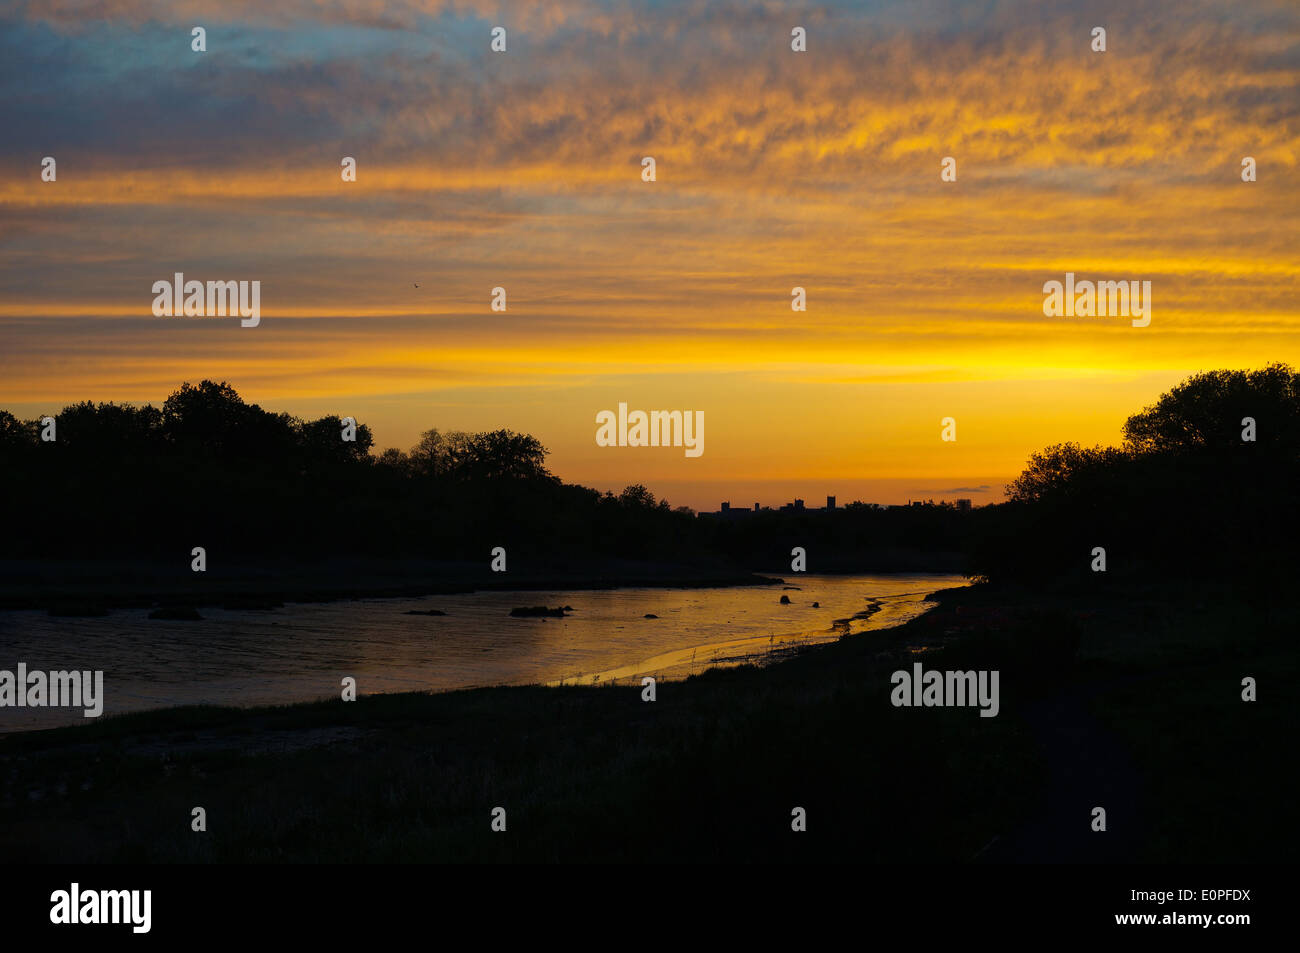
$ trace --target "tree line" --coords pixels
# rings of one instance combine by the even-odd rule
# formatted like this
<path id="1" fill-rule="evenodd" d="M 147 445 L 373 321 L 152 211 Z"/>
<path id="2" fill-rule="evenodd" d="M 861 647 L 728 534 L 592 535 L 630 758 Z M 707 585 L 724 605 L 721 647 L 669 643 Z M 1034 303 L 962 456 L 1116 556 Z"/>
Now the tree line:
<path id="1" fill-rule="evenodd" d="M 1295 488 L 1300 474 L 1300 376 L 1283 363 L 1256 370 L 1217 370 L 1194 375 L 1127 420 L 1119 447 L 1060 444 L 1037 452 L 1007 489 L 1007 502 L 965 512 L 942 507 L 884 509 L 851 504 L 833 512 L 765 511 L 733 519 L 700 519 L 635 484 L 616 494 L 562 482 L 546 466 L 547 450 L 535 437 L 503 429 L 475 434 L 428 429 L 411 449 L 375 451 L 369 427 L 334 416 L 305 420 L 249 404 L 226 382 L 183 383 L 161 406 L 81 402 L 54 414 L 55 440 L 41 440 L 46 424 L 0 411 L 0 497 L 6 510 L 0 552 L 5 558 L 175 558 L 197 544 L 251 562 L 309 558 L 389 556 L 486 563 L 488 549 L 499 544 L 539 565 L 568 558 L 597 565 L 606 559 L 723 561 L 750 569 L 783 572 L 796 545 L 807 549 L 809 571 L 956 569 L 927 562 L 935 553 L 959 559 L 970 574 L 996 581 L 1037 583 L 1058 578 L 1096 579 L 1094 550 L 1104 549 L 1107 579 L 1240 575 L 1273 578 L 1289 565 L 1299 523 Z"/>
<path id="2" fill-rule="evenodd" d="M 1065 577 L 1100 579 L 1093 550 L 1104 549 L 1106 578 L 1148 579 L 1250 577 L 1262 584 L 1274 584 L 1291 575 L 1300 514 L 1297 492 L 1300 482 L 1300 377 L 1287 364 L 1277 363 L 1255 370 L 1217 370 L 1195 374 L 1125 421 L 1121 445 L 1084 447 L 1074 443 L 1059 444 L 1032 455 L 1024 471 L 1007 488 L 1007 502 L 996 508 L 976 535 L 971 559 L 977 573 L 993 580 L 1036 581 Z"/>

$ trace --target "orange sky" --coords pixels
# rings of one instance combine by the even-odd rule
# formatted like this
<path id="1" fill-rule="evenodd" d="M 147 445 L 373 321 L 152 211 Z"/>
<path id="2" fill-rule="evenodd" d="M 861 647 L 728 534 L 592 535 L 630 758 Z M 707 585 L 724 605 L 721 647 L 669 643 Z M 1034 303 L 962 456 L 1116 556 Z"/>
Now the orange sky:
<path id="1" fill-rule="evenodd" d="M 410 446 L 422 430 L 510 428 L 539 436 L 561 478 L 607 489 L 643 481 L 678 505 L 778 503 L 794 495 L 896 501 L 924 494 L 992 501 L 1033 450 L 1058 441 L 1117 442 L 1122 419 L 1195 370 L 1300 361 L 1297 92 L 1300 15 L 1293 4 L 1180 3 L 1178 18 L 1113 5 L 827 4 L 789 15 L 776 6 L 580 2 L 507 6 L 425 3 L 229 4 L 215 21 L 200 5 L 119 2 L 100 4 L 94 21 L 58 2 L 3 22 L 0 125 L 11 131 L 0 156 L 0 407 L 30 417 L 81 399 L 160 402 L 184 380 L 227 379 L 249 400 L 302 415 L 351 414 L 371 425 L 380 446 Z M 1069 271 L 1083 278 L 1151 281 L 1154 319 L 1139 330 L 1123 318 L 1045 318 L 1042 284 Z M 152 283 L 179 270 L 189 278 L 262 281 L 262 322 L 151 316 Z M 594 415 L 623 401 L 633 408 L 705 411 L 705 452 L 597 447 Z M 192 23 L 208 22 L 208 52 L 188 49 Z M 489 29 L 510 27 L 508 52 L 488 53 Z M 807 26 L 809 52 L 790 52 L 789 28 Z M 1088 49 L 1094 23 L 1108 26 L 1108 52 Z M 58 159 L 58 182 L 39 181 L 43 155 Z M 343 155 L 358 158 L 358 182 L 339 180 Z M 940 182 L 940 158 L 957 158 L 957 182 Z M 790 311 L 792 286 L 807 288 L 808 312 Z M 491 288 L 507 288 L 508 312 L 490 311 Z M 1240 181 L 1244 155 L 1258 159 L 1258 182 Z M 940 418 L 957 419 L 957 442 L 940 441 Z M 640 181 L 643 155 L 657 158 L 657 182 Z"/>

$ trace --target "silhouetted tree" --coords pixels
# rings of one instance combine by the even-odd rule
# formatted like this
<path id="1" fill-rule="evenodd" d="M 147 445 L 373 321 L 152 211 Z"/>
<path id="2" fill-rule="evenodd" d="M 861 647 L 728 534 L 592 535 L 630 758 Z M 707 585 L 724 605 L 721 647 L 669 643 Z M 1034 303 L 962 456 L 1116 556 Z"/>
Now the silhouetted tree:
<path id="1" fill-rule="evenodd" d="M 642 484 L 628 485 L 617 497 L 619 504 L 633 509 L 646 510 L 658 508 L 668 510 L 669 506 L 666 500 L 657 502 L 653 493 Z"/>
<path id="2" fill-rule="evenodd" d="M 35 433 L 29 425 L 20 421 L 12 414 L 6 411 L 0 411 L 0 452 L 15 452 L 20 449 L 32 446 L 34 442 Z"/>
<path id="3" fill-rule="evenodd" d="M 422 433 L 420 439 L 405 456 L 406 460 L 412 471 L 426 477 L 443 477 L 449 474 L 453 467 L 453 461 L 451 455 L 451 441 L 463 438 L 463 434 L 442 434 L 436 427 Z"/>
<path id="4" fill-rule="evenodd" d="M 1300 378 L 1288 365 L 1276 363 L 1255 371 L 1223 370 L 1198 373 L 1160 397 L 1154 405 L 1129 418 L 1123 428 L 1127 446 L 1140 453 L 1178 453 L 1207 450 L 1236 451 L 1242 448 L 1243 420 L 1249 417 L 1257 422 L 1256 445 L 1266 448 L 1279 448 L 1293 457 L 1300 453 Z"/>
<path id="5" fill-rule="evenodd" d="M 1199 577 L 1249 574 L 1260 580 L 1288 562 L 1300 524 L 1296 487 L 1300 477 L 1300 380 L 1287 365 L 1275 364 L 1258 371 L 1223 370 L 1200 373 L 1179 384 L 1124 424 L 1124 447 L 1087 449 L 1064 443 L 1033 454 L 1024 472 L 1008 486 L 1008 501 L 984 524 L 975 559 L 977 571 L 992 578 L 1040 581 L 1054 575 L 1105 579 L 1127 574 L 1136 578 Z M 1090 553 L 1097 545 L 1108 550 L 1107 577 L 1090 575 Z M 1254 441 L 1243 435 L 1247 416 L 1255 421 Z"/>
<path id="6" fill-rule="evenodd" d="M 367 425 L 357 422 L 354 442 L 342 440 L 343 419 L 335 414 L 312 421 L 304 422 L 299 425 L 300 441 L 306 458 L 311 462 L 320 464 L 337 463 L 369 462 L 371 449 L 373 445 L 373 435 Z"/>
<path id="7" fill-rule="evenodd" d="M 453 449 L 454 471 L 458 478 L 465 480 L 549 480 L 554 479 L 545 466 L 546 449 L 535 437 L 506 430 L 475 434 L 462 448 Z"/>
<path id="8" fill-rule="evenodd" d="M 165 401 L 162 410 L 164 433 L 170 442 L 187 454 L 198 456 L 224 456 L 228 458 L 253 458 L 270 463 L 289 454 L 296 444 L 294 420 L 288 413 L 271 414 L 254 405 L 246 404 L 229 383 L 204 380 L 197 386 L 185 383 Z"/>
<path id="9" fill-rule="evenodd" d="M 151 405 L 140 407 L 110 403 L 95 404 L 89 401 L 65 407 L 56 415 L 59 446 L 78 453 L 95 455 L 108 459 L 121 455 L 147 452 L 158 447 L 162 440 L 162 416 L 160 411 Z"/>
<path id="10" fill-rule="evenodd" d="M 1123 450 L 1102 447 L 1084 448 L 1074 443 L 1064 443 L 1033 453 L 1024 471 L 1007 488 L 1008 499 L 1013 502 L 1028 503 L 1079 492 L 1089 481 L 1097 479 L 1118 465 L 1125 455 Z"/>

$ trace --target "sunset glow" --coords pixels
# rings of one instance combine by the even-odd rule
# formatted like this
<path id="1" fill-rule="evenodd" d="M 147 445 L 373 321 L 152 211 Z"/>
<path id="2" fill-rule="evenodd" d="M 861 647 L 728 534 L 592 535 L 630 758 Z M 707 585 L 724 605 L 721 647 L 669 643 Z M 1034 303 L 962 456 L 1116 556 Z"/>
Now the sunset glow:
<path id="1" fill-rule="evenodd" d="M 423 430 L 519 430 L 539 437 L 561 479 L 606 489 L 640 481 L 678 506 L 778 504 L 796 495 L 897 503 L 918 495 L 994 502 L 1034 449 L 1065 440 L 1115 443 L 1124 418 L 1197 369 L 1300 361 L 1297 7 L 1282 3 L 1189 3 L 1176 20 L 1118 4 L 820 4 L 805 15 L 809 53 L 789 53 L 790 16 L 762 5 L 574 2 L 542 4 L 337 1 L 333 3 L 100 3 L 91 15 L 66 2 L 8 8 L 0 35 L 0 407 L 30 418 L 83 399 L 159 403 L 184 380 L 227 379 L 248 401 L 305 416 L 349 413 L 373 428 L 377 447 L 410 447 Z M 597 447 L 594 415 L 625 400 L 630 406 L 704 410 L 706 453 Z M 195 278 L 260 280 L 263 322 L 152 317 L 150 285 L 178 271 Z M 1153 320 L 1044 317 L 1042 284 L 1065 274 L 1152 282 Z M 1101 56 L 1087 47 L 1093 20 L 1107 24 L 1111 47 Z M 497 23 L 509 28 L 510 54 L 493 56 L 487 37 Z M 206 25 L 209 53 L 191 54 L 188 30 Z M 508 312 L 489 310 L 493 287 L 508 289 Z M 57 182 L 40 180 L 41 157 L 58 159 Z M 357 158 L 357 182 L 339 180 L 342 157 Z M 956 157 L 957 182 L 939 180 L 942 157 Z M 940 442 L 940 419 L 957 420 L 958 441 Z M 1258 160 L 1258 182 L 1241 181 L 1242 157 Z M 807 289 L 808 311 L 791 312 L 792 287 Z M 641 181 L 641 157 L 656 157 L 657 181 Z"/>

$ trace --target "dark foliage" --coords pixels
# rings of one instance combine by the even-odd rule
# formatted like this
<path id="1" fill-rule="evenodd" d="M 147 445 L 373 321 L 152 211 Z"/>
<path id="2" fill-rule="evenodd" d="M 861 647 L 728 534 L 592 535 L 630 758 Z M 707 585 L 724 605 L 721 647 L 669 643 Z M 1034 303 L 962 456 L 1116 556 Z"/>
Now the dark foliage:
<path id="1" fill-rule="evenodd" d="M 184 384 L 158 407 L 85 402 L 66 407 L 55 416 L 57 440 L 42 441 L 40 421 L 22 421 L 0 411 L 0 476 L 8 509 L 0 555 L 7 558 L 100 559 L 153 558 L 188 563 L 190 549 L 198 544 L 227 561 L 383 556 L 486 563 L 494 545 L 533 560 L 566 555 L 597 565 L 604 556 L 636 560 L 727 558 L 751 568 L 781 568 L 796 544 L 817 551 L 811 570 L 832 569 L 864 551 L 960 550 L 964 544 L 956 511 L 937 507 L 905 512 L 853 506 L 833 514 L 765 512 L 739 522 L 699 519 L 687 508 L 674 509 L 639 484 L 615 494 L 563 483 L 546 469 L 546 450 L 535 437 L 503 430 L 474 434 L 428 430 L 408 453 L 391 448 L 374 455 L 371 430 L 358 422 L 355 442 L 342 440 L 343 421 L 334 415 L 307 422 L 245 402 L 229 384 L 206 381 Z"/>
<path id="2" fill-rule="evenodd" d="M 1300 377 L 1286 365 L 1276 364 L 1254 371 L 1214 371 L 1194 375 L 1126 422 L 1124 446 L 1088 449 L 1065 443 L 1034 454 L 1024 472 L 1008 488 L 1008 504 L 987 511 L 973 561 L 977 572 L 994 580 L 1039 581 L 1062 576 L 1091 577 L 1092 548 L 1105 548 L 1108 574 L 1147 579 L 1250 575 L 1262 580 L 1279 579 L 1291 562 L 1300 522 L 1296 489 L 1300 484 Z M 1244 439 L 1250 418 L 1254 423 L 1254 440 Z"/>

